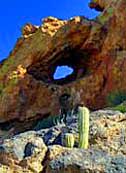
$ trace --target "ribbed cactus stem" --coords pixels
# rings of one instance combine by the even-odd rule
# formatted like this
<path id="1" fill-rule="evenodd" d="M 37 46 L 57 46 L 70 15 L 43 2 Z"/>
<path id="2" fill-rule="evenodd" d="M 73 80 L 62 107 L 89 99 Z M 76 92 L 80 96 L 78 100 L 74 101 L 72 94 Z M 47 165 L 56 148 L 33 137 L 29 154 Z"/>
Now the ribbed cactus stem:
<path id="1" fill-rule="evenodd" d="M 74 144 L 74 135 L 70 133 L 66 133 L 64 137 L 64 141 L 65 147 L 72 148 L 73 148 Z"/>
<path id="2" fill-rule="evenodd" d="M 89 112 L 88 108 L 84 107 L 79 107 L 78 110 L 78 121 L 79 135 L 79 148 L 87 149 L 88 147 L 89 129 Z"/>

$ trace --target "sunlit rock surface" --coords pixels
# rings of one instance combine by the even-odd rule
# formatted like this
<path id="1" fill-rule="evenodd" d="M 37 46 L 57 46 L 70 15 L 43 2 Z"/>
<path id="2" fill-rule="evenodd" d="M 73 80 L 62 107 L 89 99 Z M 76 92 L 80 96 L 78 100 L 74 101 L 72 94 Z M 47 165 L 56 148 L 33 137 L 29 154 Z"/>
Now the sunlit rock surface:
<path id="1" fill-rule="evenodd" d="M 77 115 L 72 118 L 66 125 L 64 124 L 57 125 L 49 128 L 43 129 L 38 130 L 34 131 L 29 131 L 16 135 L 12 138 L 4 140 L 0 147 L 0 169 L 1 173 L 41 173 L 77 173 L 81 173 L 85 172 L 92 173 L 125 173 L 126 171 L 126 115 L 118 111 L 115 111 L 108 109 L 104 110 L 100 110 L 93 112 L 91 112 L 90 119 L 89 142 L 89 146 L 86 150 L 78 148 L 78 126 Z M 72 133 L 75 138 L 75 144 L 73 149 L 64 147 L 62 141 L 62 136 L 67 133 Z"/>
<path id="2" fill-rule="evenodd" d="M 70 105 L 70 110 L 79 104 L 83 104 L 94 110 L 105 107 L 109 104 L 107 100 L 109 94 L 119 91 L 126 92 L 126 82 L 125 78 L 126 74 L 126 12 L 126 0 L 113 0 L 109 1 L 97 0 L 90 3 L 91 8 L 101 9 L 101 13 L 95 20 L 89 20 L 84 17 L 76 17 L 67 21 L 64 21 L 51 17 L 44 19 L 41 26 L 35 26 L 28 23 L 22 29 L 22 35 L 18 40 L 8 59 L 1 63 L 0 68 L 0 125 L 5 131 L 4 127 L 10 124 L 9 129 L 15 127 L 15 131 L 19 131 L 25 129 L 30 129 L 35 119 L 41 119 L 50 115 L 59 115 L 62 106 L 59 102 L 59 98 L 63 95 L 69 95 L 70 104 L 67 104 L 68 100 L 66 100 L 66 105 Z M 74 70 L 72 74 L 63 79 L 56 80 L 52 77 L 58 65 L 68 65 Z"/>

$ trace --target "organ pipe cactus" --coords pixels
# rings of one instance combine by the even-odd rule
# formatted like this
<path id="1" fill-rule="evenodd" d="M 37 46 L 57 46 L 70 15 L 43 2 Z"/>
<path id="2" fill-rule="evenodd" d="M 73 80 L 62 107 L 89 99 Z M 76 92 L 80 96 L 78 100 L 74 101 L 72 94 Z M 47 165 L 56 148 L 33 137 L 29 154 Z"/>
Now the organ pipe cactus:
<path id="1" fill-rule="evenodd" d="M 74 144 L 74 135 L 70 133 L 66 133 L 64 136 L 64 141 L 65 147 L 72 148 L 73 148 Z"/>
<path id="2" fill-rule="evenodd" d="M 89 112 L 88 108 L 84 107 L 79 107 L 78 110 L 78 122 L 79 136 L 79 148 L 87 149 L 88 147 L 89 130 Z"/>

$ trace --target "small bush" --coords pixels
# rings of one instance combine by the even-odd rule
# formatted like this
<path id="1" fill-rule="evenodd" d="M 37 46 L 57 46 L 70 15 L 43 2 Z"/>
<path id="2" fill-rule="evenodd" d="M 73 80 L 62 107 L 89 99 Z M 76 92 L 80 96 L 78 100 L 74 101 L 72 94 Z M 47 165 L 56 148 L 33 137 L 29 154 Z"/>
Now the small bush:
<path id="1" fill-rule="evenodd" d="M 121 111 L 119 112 L 125 113 L 126 111 L 126 105 L 121 104 L 119 105 L 115 107 L 114 106 L 114 110 Z"/>
<path id="2" fill-rule="evenodd" d="M 59 116 L 49 116 L 49 117 L 38 121 L 35 126 L 34 129 L 34 130 L 38 130 L 42 129 L 49 128 L 58 124 L 59 122 Z"/>
<path id="3" fill-rule="evenodd" d="M 116 91 L 109 93 L 109 95 L 107 97 L 107 105 L 110 106 L 116 106 L 120 104 L 125 101 L 126 101 L 126 91 Z"/>

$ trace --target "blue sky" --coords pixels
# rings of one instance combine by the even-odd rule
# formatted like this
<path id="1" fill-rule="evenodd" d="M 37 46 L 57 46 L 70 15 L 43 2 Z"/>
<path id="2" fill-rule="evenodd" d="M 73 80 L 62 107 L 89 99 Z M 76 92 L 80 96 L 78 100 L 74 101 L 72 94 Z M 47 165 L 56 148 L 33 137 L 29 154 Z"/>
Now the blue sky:
<path id="1" fill-rule="evenodd" d="M 93 10 L 91 10 L 88 6 L 88 4 L 90 0 L 60 0 L 62 1 L 54 0 L 44 0 L 46 1 L 40 0 L 20 0 L 22 1 L 14 0 L 1 0 L 0 7 L 0 60 L 6 58 L 11 50 L 12 50 L 18 37 L 20 37 L 21 33 L 20 31 L 22 26 L 26 23 L 29 22 L 39 25 L 41 24 L 41 19 L 48 16 L 52 16 L 57 17 L 63 19 L 68 19 L 71 17 L 81 15 L 85 16 L 89 18 L 93 18 L 98 14 Z"/>

